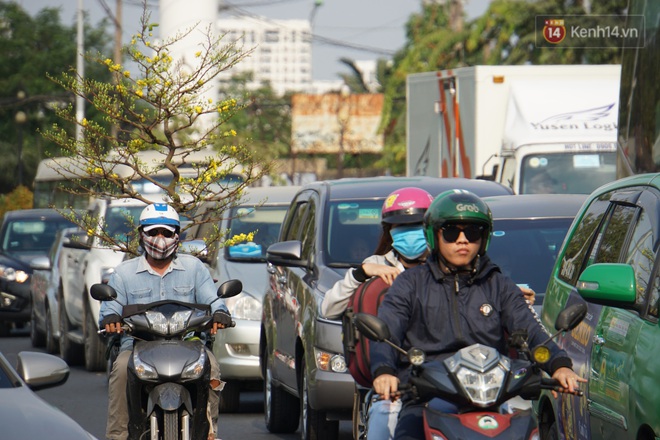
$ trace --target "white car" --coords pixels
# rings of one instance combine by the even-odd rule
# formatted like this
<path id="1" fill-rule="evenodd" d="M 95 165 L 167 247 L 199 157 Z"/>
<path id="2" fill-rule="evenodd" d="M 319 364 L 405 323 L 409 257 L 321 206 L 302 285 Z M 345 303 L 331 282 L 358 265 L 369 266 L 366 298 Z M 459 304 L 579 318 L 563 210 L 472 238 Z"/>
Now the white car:
<path id="1" fill-rule="evenodd" d="M 125 257 L 126 253 L 102 243 L 98 237 L 88 237 L 88 240 L 73 240 L 65 243 L 59 261 L 59 268 L 62 280 L 59 295 L 59 340 L 60 356 L 72 366 L 84 362 L 87 371 L 100 371 L 106 369 L 106 339 L 97 333 L 100 303 L 90 297 L 89 288 L 96 283 L 107 282 L 114 269 Z M 102 228 L 104 222 L 107 233 L 121 237 L 132 233 L 142 211 L 146 205 L 141 201 L 126 199 L 96 200 L 91 203 L 88 214 L 99 219 L 98 229 Z M 132 225 L 129 219 L 133 219 Z"/>

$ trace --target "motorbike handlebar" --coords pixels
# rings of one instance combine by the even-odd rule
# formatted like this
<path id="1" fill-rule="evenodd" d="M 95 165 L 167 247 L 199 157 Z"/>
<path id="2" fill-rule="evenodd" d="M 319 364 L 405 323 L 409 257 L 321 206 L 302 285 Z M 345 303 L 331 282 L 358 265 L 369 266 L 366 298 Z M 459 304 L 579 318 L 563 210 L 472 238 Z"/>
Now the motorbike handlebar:
<path id="1" fill-rule="evenodd" d="M 561 393 L 570 394 L 578 396 L 583 396 L 584 392 L 578 389 L 571 392 L 563 388 L 556 379 L 548 378 L 541 378 L 541 388 L 544 389 L 550 390 Z"/>

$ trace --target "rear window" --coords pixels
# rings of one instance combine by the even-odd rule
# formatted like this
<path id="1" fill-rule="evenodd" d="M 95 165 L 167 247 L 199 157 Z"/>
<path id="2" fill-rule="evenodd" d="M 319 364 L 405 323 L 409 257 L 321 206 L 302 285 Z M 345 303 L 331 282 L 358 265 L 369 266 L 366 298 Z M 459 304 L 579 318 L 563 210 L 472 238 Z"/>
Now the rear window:
<path id="1" fill-rule="evenodd" d="M 352 200 L 350 201 L 335 201 L 330 204 L 329 209 L 326 243 L 326 260 L 329 266 L 342 267 L 354 266 L 358 265 L 375 251 L 382 230 L 381 219 L 382 200 Z"/>
<path id="2" fill-rule="evenodd" d="M 556 258 L 572 220 L 568 218 L 537 220 L 528 219 L 512 220 L 494 220 L 494 229 L 487 252 L 493 262 L 501 268 L 502 272 L 510 277 L 518 284 L 527 285 L 539 294 L 545 292 Z"/>

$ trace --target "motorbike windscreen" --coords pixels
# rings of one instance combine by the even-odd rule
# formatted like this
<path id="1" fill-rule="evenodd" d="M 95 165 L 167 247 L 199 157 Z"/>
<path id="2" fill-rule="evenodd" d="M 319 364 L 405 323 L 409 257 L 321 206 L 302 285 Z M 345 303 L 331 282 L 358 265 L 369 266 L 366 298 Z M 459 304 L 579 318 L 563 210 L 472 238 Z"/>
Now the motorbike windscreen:
<path id="1" fill-rule="evenodd" d="M 330 267 L 354 267 L 360 265 L 364 259 L 374 253 L 382 230 L 381 219 L 382 200 L 352 200 L 348 201 L 336 201 L 329 204 L 330 213 L 327 217 L 328 223 L 325 228 L 327 232 L 325 239 L 325 260 Z"/>
<path id="2" fill-rule="evenodd" d="M 569 194 L 589 194 L 594 190 L 604 184 L 616 180 L 616 152 L 612 151 L 604 152 L 565 152 L 526 156 L 523 160 L 521 166 L 521 177 L 522 181 L 521 194 L 541 194 L 546 193 Z"/>
<path id="3" fill-rule="evenodd" d="M 265 262 L 266 248 L 277 241 L 281 227 L 289 205 L 280 206 L 240 206 L 233 208 L 230 215 L 231 219 L 228 225 L 229 232 L 226 238 L 237 240 L 235 244 L 226 247 L 226 259 L 233 261 L 252 261 Z"/>

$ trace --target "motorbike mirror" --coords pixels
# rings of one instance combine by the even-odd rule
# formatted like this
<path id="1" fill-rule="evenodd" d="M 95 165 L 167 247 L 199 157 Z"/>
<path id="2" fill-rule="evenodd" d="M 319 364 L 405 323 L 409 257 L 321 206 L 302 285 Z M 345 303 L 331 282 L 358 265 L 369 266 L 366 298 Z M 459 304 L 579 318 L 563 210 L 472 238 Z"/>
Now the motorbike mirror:
<path id="1" fill-rule="evenodd" d="M 228 298 L 233 297 L 241 293 L 243 289 L 242 282 L 237 279 L 233 279 L 227 281 L 220 285 L 217 291 L 217 296 L 221 298 Z"/>
<path id="2" fill-rule="evenodd" d="M 386 343 L 404 355 L 409 355 L 406 351 L 396 345 L 389 340 L 391 336 L 386 322 L 376 316 L 366 313 L 357 313 L 354 318 L 353 322 L 358 331 L 369 340 Z"/>
<path id="3" fill-rule="evenodd" d="M 357 313 L 354 319 L 355 325 L 359 332 L 367 338 L 371 340 L 378 341 L 380 342 L 390 338 L 389 328 L 385 322 L 376 316 L 366 313 Z"/>
<path id="4" fill-rule="evenodd" d="M 555 329 L 559 331 L 568 331 L 574 329 L 583 320 L 587 313 L 588 308 L 586 303 L 577 303 L 563 309 L 558 316 L 555 323 Z"/>
<path id="5" fill-rule="evenodd" d="M 91 286 L 90 291 L 91 297 L 99 301 L 111 301 L 116 299 L 117 294 L 114 288 L 106 284 L 98 283 Z"/>

